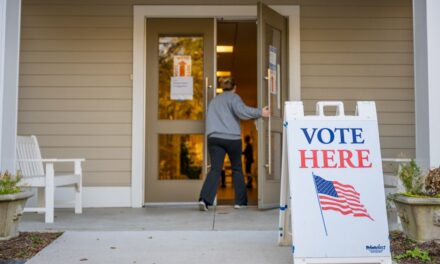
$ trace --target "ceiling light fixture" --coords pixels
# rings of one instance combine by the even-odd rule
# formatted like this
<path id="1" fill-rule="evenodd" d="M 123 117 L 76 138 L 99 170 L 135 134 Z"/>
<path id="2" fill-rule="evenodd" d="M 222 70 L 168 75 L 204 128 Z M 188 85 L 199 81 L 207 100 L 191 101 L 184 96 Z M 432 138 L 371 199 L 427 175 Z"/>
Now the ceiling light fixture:
<path id="1" fill-rule="evenodd" d="M 217 54 L 218 53 L 232 53 L 234 48 L 232 45 L 220 45 L 216 47 Z"/>
<path id="2" fill-rule="evenodd" d="M 231 75 L 231 71 L 217 71 L 216 74 L 217 77 L 230 77 Z"/>

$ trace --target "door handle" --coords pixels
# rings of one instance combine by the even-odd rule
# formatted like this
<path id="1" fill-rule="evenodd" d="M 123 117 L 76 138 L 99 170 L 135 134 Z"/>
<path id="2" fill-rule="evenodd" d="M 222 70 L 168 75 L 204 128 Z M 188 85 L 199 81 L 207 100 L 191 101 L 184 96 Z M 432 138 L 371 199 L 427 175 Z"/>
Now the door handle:
<path id="1" fill-rule="evenodd" d="M 271 175 L 271 116 L 269 115 L 268 119 L 268 123 L 267 127 L 268 131 L 267 130 L 268 136 L 267 134 L 268 153 L 268 157 L 267 164 L 265 165 L 268 170 L 268 174 Z M 267 84 L 268 92 L 267 90 L 268 105 L 269 111 L 271 108 L 271 83 L 272 85 L 271 78 L 271 71 L 269 67 L 267 70 L 267 76 L 264 78 L 267 80 Z"/>
<path id="2" fill-rule="evenodd" d="M 209 77 L 205 77 L 205 83 L 206 95 L 205 100 L 206 98 L 206 104 L 208 101 L 209 93 L 209 89 L 210 91 L 213 87 L 213 85 L 211 84 L 209 84 Z M 213 97 L 217 96 L 216 95 L 216 91 L 213 91 Z"/>
<path id="3" fill-rule="evenodd" d="M 208 173 L 209 169 L 211 168 L 211 164 L 208 161 L 209 155 L 208 153 L 208 149 L 207 144 L 208 146 L 208 140 L 206 135 L 205 134 L 204 150 L 205 156 L 204 162 L 205 172 L 205 178 Z M 209 77 L 205 77 L 205 118 L 206 118 L 208 107 L 209 89 L 212 88 L 212 85 L 209 85 Z M 214 91 L 214 95 L 215 97 L 215 93 Z"/>

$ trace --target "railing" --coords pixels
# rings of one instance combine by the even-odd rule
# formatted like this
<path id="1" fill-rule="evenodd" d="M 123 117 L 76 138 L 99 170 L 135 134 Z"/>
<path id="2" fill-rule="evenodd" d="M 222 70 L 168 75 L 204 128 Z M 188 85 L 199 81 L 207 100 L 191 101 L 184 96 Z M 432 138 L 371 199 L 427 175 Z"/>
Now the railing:
<path id="1" fill-rule="evenodd" d="M 406 163 L 411 161 L 411 159 L 405 158 L 382 158 L 382 162 L 386 162 L 401 163 Z"/>
<path id="2" fill-rule="evenodd" d="M 404 163 L 408 163 L 412 160 L 411 159 L 405 158 L 382 158 L 382 163 L 395 164 L 397 167 L 394 172 L 386 172 L 385 167 L 384 165 L 383 167 L 384 185 L 386 192 L 386 194 L 393 193 L 399 191 L 398 188 L 398 182 L 399 180 L 397 176 L 397 172 L 399 168 L 400 165 Z M 392 189 L 397 188 L 394 190 Z"/>
<path id="3" fill-rule="evenodd" d="M 412 159 L 404 158 L 382 158 L 382 163 L 393 164 L 397 166 L 395 173 L 389 173 L 383 172 L 384 180 L 384 185 L 385 193 L 387 196 L 394 193 L 399 192 L 404 190 L 402 184 L 399 184 L 399 179 L 397 173 L 400 166 L 404 163 L 409 163 Z M 401 223 L 396 210 L 394 204 L 387 199 L 388 226 L 390 230 L 401 230 Z"/>

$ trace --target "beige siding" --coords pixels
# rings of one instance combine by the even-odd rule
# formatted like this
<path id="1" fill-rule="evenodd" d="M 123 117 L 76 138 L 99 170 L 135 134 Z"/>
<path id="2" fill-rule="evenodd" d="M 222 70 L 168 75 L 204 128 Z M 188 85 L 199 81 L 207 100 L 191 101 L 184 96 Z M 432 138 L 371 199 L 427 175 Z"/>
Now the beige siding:
<path id="1" fill-rule="evenodd" d="M 119 1 L 122 5 L 108 5 L 103 1 L 31 1 L 23 1 L 19 109 L 19 134 L 37 134 L 44 156 L 65 158 L 72 157 L 85 157 L 87 160 L 84 166 L 84 181 L 86 186 L 129 186 L 131 181 L 132 82 L 130 78 L 132 71 L 132 5 L 126 1 Z M 70 168 L 62 164 L 58 169 L 64 171 Z"/>
<path id="2" fill-rule="evenodd" d="M 256 0 L 57 0 L 23 0 L 19 109 L 19 134 L 37 134 L 45 157 L 85 157 L 85 186 L 129 186 L 131 170 L 132 83 L 130 76 L 132 69 L 132 18 L 133 4 L 256 4 Z M 411 0 L 273 0 L 264 2 L 275 4 L 299 4 L 301 8 L 301 57 L 302 97 L 308 112 L 312 112 L 317 100 L 344 100 L 348 112 L 353 114 L 356 100 L 376 100 L 378 109 L 383 157 L 414 156 L 414 105 Z"/>
<path id="3" fill-rule="evenodd" d="M 356 100 L 375 100 L 377 105 L 380 129 L 382 153 L 383 157 L 414 157 L 415 153 L 414 103 L 412 25 L 412 12 L 410 0 L 400 1 L 363 1 L 363 8 L 360 1 L 341 0 L 337 1 L 315 0 L 311 1 L 302 1 L 301 12 L 301 52 L 302 98 L 305 103 L 306 112 L 313 113 L 315 102 L 319 100 L 344 100 L 348 113 L 354 113 Z"/>

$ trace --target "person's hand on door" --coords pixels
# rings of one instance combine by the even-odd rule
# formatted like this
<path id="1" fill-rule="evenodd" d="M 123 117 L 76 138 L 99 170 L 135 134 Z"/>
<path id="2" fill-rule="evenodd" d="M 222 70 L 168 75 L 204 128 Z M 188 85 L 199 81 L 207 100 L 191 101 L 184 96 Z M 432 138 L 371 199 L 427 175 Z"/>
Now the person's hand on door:
<path id="1" fill-rule="evenodd" d="M 266 106 L 262 108 L 262 117 L 269 117 L 270 115 L 270 111 L 268 106 Z"/>

